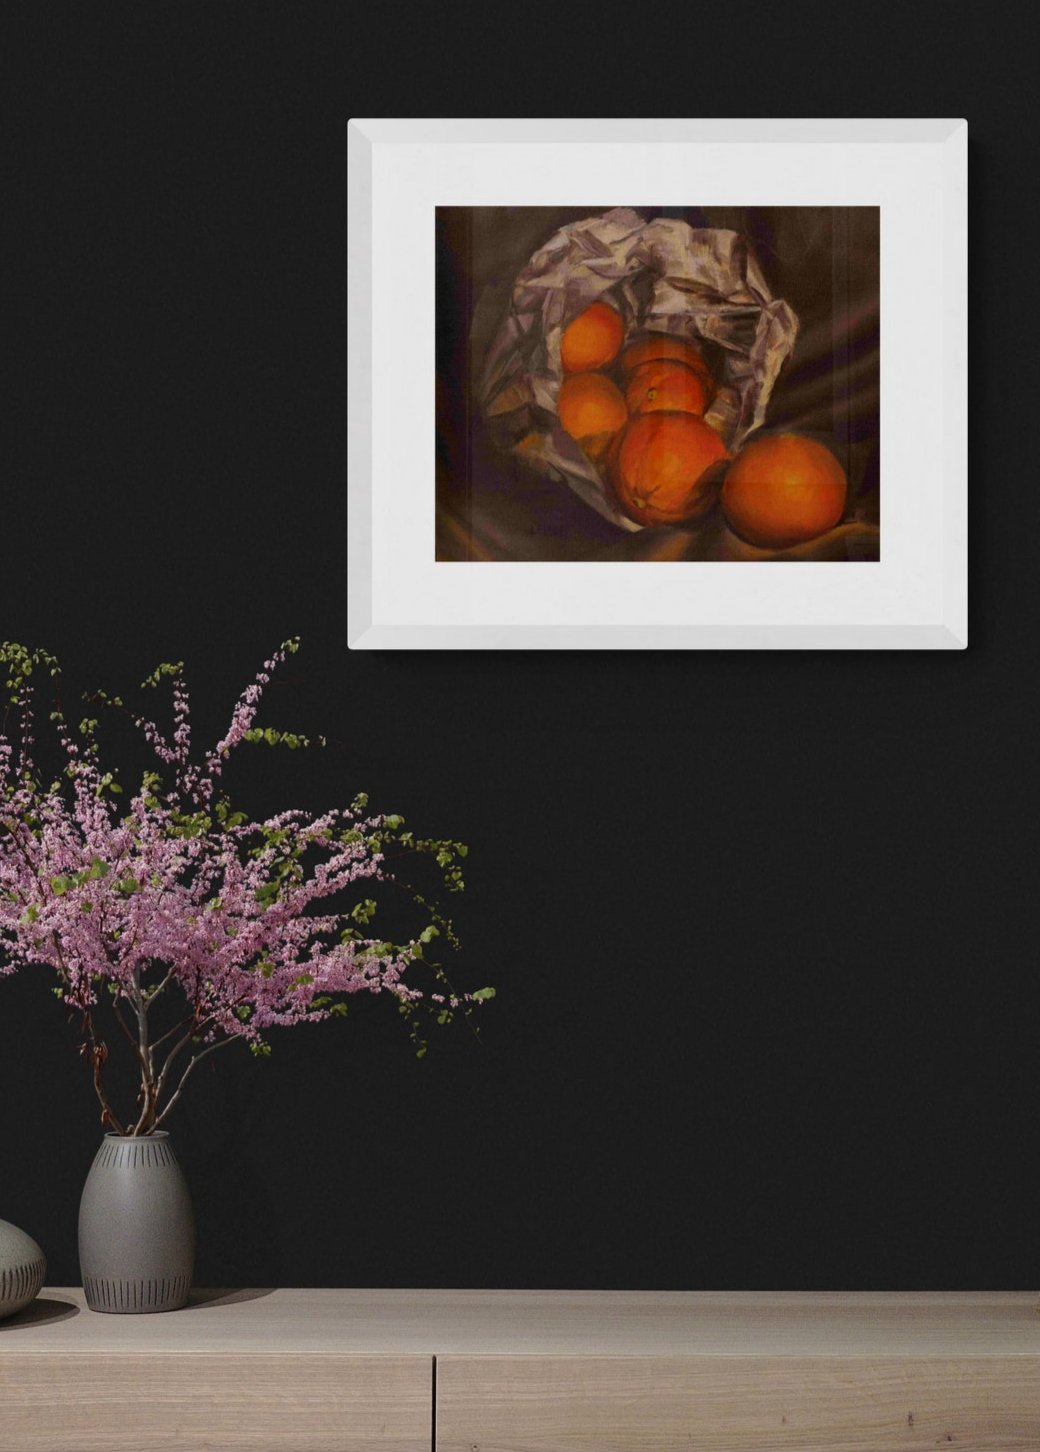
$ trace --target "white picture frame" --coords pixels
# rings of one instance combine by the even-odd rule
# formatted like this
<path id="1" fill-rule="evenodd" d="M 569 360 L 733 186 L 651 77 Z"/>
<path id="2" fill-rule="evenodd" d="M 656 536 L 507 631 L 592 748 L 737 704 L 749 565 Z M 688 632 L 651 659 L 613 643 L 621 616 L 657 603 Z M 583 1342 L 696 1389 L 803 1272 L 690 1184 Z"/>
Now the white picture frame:
<path id="1" fill-rule="evenodd" d="M 359 119 L 349 125 L 348 647 L 352 649 L 966 648 L 967 642 L 967 121 L 963 120 L 501 120 Z M 434 207 L 602 204 L 651 195 L 664 203 L 879 206 L 881 210 L 881 560 L 829 567 L 814 561 L 751 569 L 744 563 L 670 561 L 657 569 L 631 562 L 447 562 L 434 559 Z"/>

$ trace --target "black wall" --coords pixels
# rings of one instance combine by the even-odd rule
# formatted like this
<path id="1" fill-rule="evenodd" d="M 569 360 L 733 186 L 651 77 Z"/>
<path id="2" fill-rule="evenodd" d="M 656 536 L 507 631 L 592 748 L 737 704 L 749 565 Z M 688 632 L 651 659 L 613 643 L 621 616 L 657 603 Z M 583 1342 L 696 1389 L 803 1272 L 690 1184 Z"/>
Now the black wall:
<path id="1" fill-rule="evenodd" d="M 1036 1283 L 1035 1202 L 1026 1194 L 1037 1142 L 1036 886 L 1037 470 L 1032 448 L 1037 304 L 1035 138 L 1028 50 L 1009 10 L 952 19 L 946 6 L 890 6 L 605 10 L 452 13 L 317 5 L 162 4 L 8 8 L 3 52 L 18 93 L 4 139 L 0 510 L 0 635 L 48 645 L 80 686 L 133 686 L 159 659 L 186 658 L 202 719 L 215 730 L 267 648 L 294 631 L 305 638 L 270 715 L 334 739 L 324 755 L 257 759 L 241 783 L 259 805 L 344 801 L 356 792 L 471 846 L 459 977 L 498 985 L 479 1043 L 451 1031 L 418 1063 L 394 1019 L 371 1004 L 341 1024 L 286 1033 L 264 1064 L 230 1052 L 201 1075 L 173 1129 L 198 1202 L 201 1283 L 562 1287 L 1026 1288 Z M 972 123 L 972 646 L 965 654 L 350 654 L 345 650 L 345 126 L 348 115 L 395 114 L 967 115 Z M 53 1283 L 76 1281 L 75 1206 L 100 1131 L 73 1035 L 42 979 L 0 981 L 0 1215 L 25 1225 L 47 1249 Z"/>

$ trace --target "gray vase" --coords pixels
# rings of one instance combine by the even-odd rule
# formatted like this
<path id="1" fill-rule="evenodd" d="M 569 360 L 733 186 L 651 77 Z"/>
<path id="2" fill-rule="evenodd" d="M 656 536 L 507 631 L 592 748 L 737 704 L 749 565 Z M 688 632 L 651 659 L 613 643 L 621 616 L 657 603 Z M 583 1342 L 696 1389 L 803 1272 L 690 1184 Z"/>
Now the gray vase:
<path id="1" fill-rule="evenodd" d="M 79 1215 L 79 1257 L 86 1302 L 91 1310 L 113 1313 L 151 1313 L 177 1309 L 187 1302 L 192 1280 L 195 1245 L 194 1217 L 187 1185 L 165 1131 L 140 1137 L 106 1135 L 90 1170 L 82 1196 Z"/>
<path id="2" fill-rule="evenodd" d="M 35 1298 L 42 1286 L 46 1270 L 46 1261 L 40 1248 L 30 1236 L 5 1220 L 0 1220 L 0 1319 L 13 1315 L 27 1307 Z"/>

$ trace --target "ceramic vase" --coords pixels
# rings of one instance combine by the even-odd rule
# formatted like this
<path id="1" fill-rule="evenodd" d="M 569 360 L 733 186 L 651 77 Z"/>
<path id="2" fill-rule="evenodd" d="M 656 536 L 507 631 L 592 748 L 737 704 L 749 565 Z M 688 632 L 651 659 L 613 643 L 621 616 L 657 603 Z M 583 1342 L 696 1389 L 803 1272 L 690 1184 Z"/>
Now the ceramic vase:
<path id="1" fill-rule="evenodd" d="M 0 1220 L 0 1319 L 13 1315 L 27 1307 L 35 1298 L 42 1286 L 46 1270 L 46 1261 L 40 1248 L 30 1236 L 5 1220 Z"/>
<path id="2" fill-rule="evenodd" d="M 178 1309 L 187 1302 L 192 1282 L 195 1245 L 194 1219 L 188 1188 L 166 1131 L 139 1137 L 106 1135 L 91 1167 L 82 1196 L 79 1215 L 79 1257 L 86 1303 L 93 1311 L 113 1313 L 152 1313 Z"/>

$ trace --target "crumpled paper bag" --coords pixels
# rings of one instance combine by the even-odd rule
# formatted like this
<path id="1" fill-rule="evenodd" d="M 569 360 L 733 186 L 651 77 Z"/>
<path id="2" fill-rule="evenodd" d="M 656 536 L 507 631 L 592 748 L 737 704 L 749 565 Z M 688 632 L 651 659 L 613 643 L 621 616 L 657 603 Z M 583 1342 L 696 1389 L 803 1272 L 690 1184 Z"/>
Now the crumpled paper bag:
<path id="1" fill-rule="evenodd" d="M 493 432 L 504 444 L 521 447 L 525 458 L 552 477 L 563 480 L 598 513 L 629 532 L 643 528 L 616 509 L 595 466 L 558 423 L 557 399 L 563 376 L 559 347 L 564 326 L 594 301 L 602 299 L 622 313 L 628 337 L 650 330 L 715 344 L 717 395 L 704 419 L 720 432 L 731 452 L 765 420 L 770 395 L 782 364 L 794 348 L 798 317 L 783 300 L 774 299 L 741 233 L 720 229 L 695 229 L 682 220 L 661 217 L 648 223 L 633 209 L 618 208 L 561 228 L 530 260 L 515 280 L 509 312 L 489 347 L 478 382 L 478 398 Z"/>

